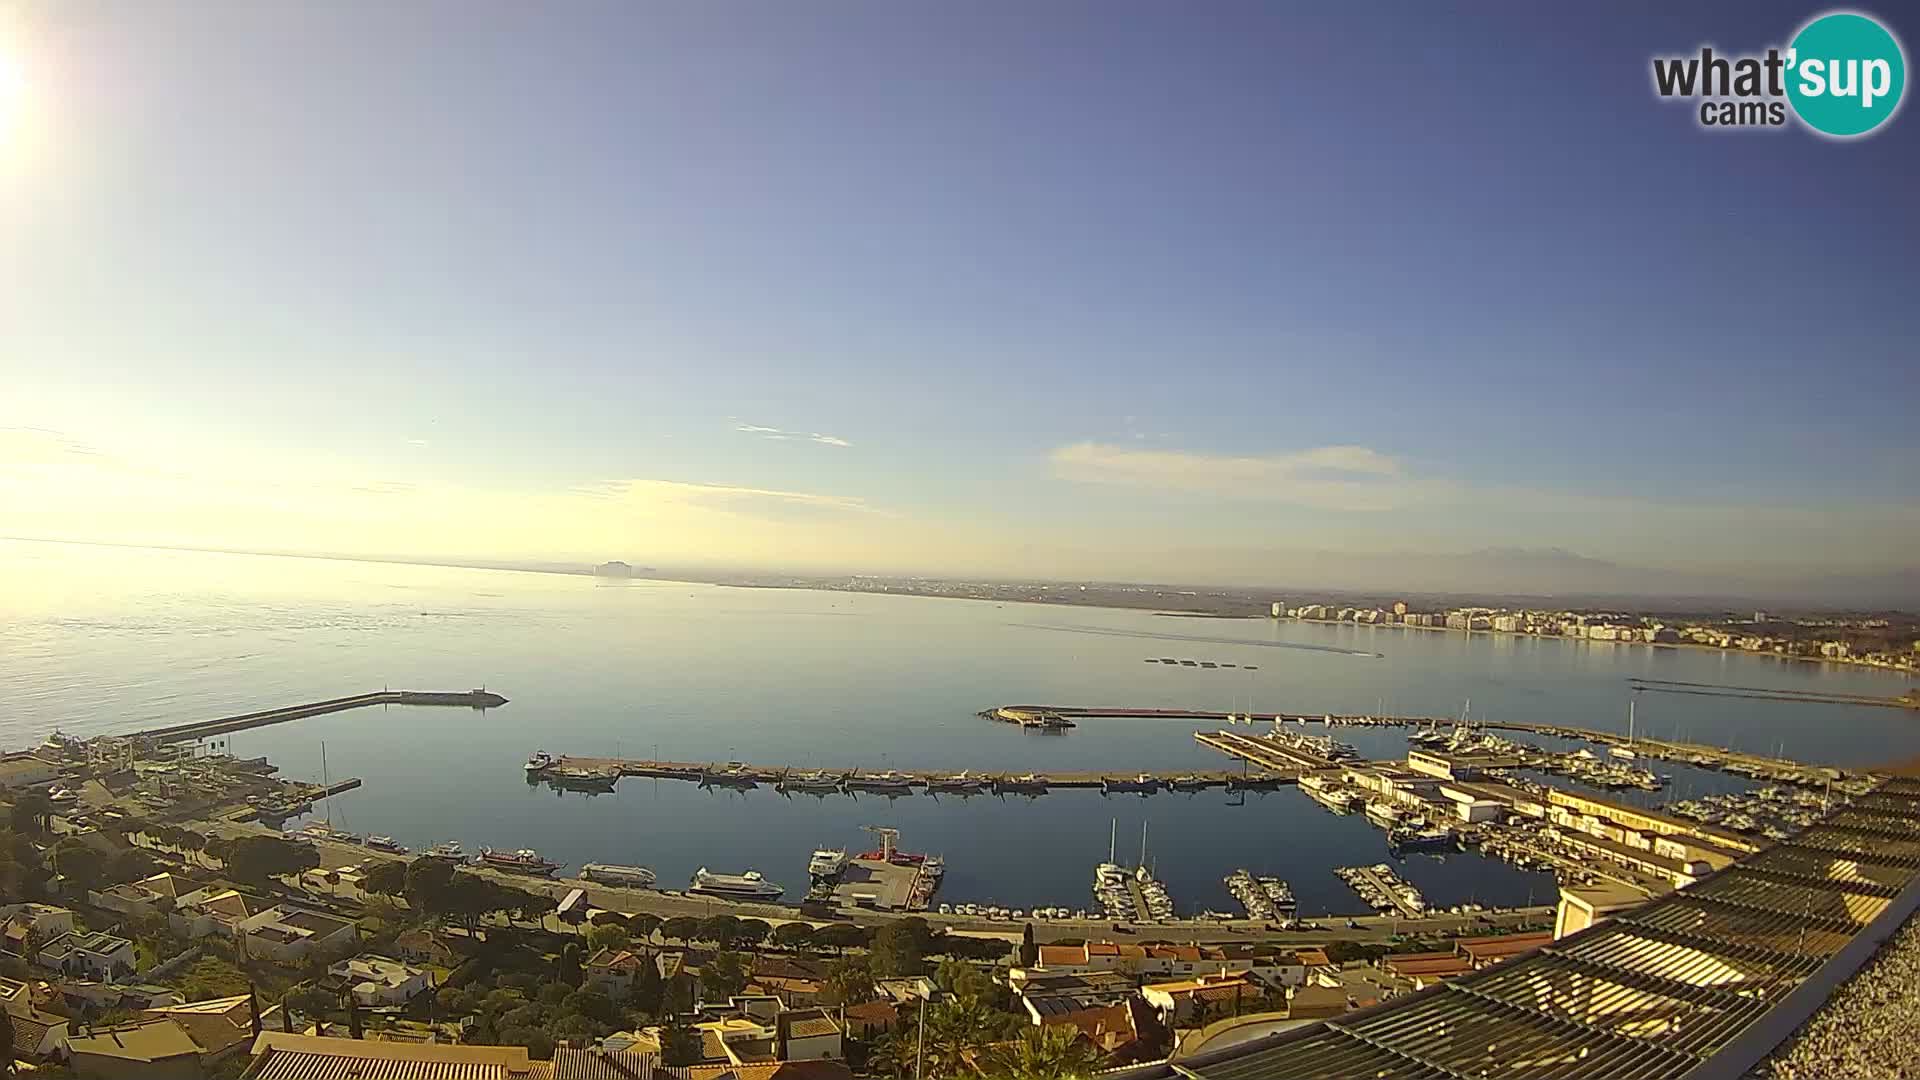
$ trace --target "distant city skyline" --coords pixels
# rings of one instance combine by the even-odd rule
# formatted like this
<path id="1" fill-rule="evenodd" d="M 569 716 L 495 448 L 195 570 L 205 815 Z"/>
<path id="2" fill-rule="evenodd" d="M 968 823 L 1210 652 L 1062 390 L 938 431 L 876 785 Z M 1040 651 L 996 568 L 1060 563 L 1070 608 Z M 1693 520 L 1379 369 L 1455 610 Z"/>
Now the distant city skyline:
<path id="1" fill-rule="evenodd" d="M 451 3 L 257 6 L 27 2 L 0 10 L 0 522 L 0 535 L 170 546 L 424 558 L 1351 588 L 1708 591 L 1914 602 L 1920 527 L 1910 180 L 1920 162 L 1914 116 L 1854 145 L 1789 132 L 1711 136 L 1648 91 L 1647 58 L 1711 41 L 1732 50 L 1778 43 L 1816 8 L 1758 4 L 1580 11 L 1512 5 L 1368 10 L 1223 3 L 1205 17 L 1169 4 L 970 5 L 909 11 L 880 3 L 649 5 L 585 2 L 556 11 Z"/>

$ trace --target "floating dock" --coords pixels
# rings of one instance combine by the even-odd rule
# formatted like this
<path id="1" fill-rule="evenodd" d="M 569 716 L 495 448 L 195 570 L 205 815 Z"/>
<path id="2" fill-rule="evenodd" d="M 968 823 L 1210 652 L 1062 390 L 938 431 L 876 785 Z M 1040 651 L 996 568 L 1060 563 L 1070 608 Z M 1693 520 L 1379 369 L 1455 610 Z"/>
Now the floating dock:
<path id="1" fill-rule="evenodd" d="M 482 710 L 506 704 L 508 699 L 482 689 L 458 692 L 385 690 L 323 701 L 275 708 L 220 718 L 144 730 L 126 737 L 162 744 L 192 741 L 216 735 L 376 705 L 431 706 L 460 706 Z"/>

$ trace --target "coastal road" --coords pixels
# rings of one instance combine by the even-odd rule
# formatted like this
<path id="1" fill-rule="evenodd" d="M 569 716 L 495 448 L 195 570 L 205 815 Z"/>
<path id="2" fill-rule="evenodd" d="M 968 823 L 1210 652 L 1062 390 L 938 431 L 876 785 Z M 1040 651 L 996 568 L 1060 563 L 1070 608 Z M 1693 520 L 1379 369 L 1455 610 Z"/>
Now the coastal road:
<path id="1" fill-rule="evenodd" d="M 1100 920 L 1032 920 L 1037 943 L 1086 940 L 1161 941 L 1188 944 L 1262 944 L 1311 945 L 1342 941 L 1384 943 L 1399 935 L 1471 935 L 1552 923 L 1555 907 L 1544 905 L 1470 915 L 1438 915 L 1414 920 L 1377 915 L 1329 916 L 1309 921 L 1321 929 L 1284 931 L 1261 920 L 1181 920 L 1161 923 Z M 590 906 L 627 913 L 648 913 L 664 919 L 682 916 L 701 918 L 722 914 L 761 919 L 776 924 L 803 920 L 797 908 L 785 905 L 741 903 L 665 890 L 611 887 L 578 879 L 549 880 L 474 867 L 469 870 L 560 900 L 575 888 L 585 889 Z M 925 913 L 918 913 L 936 928 L 973 935 L 998 936 L 1017 943 L 1027 922 Z M 324 869 L 335 869 L 398 858 L 352 844 L 318 843 Z M 260 825 L 202 821 L 197 828 L 220 835 L 284 835 Z M 901 918 L 900 914 L 841 909 L 829 919 L 876 927 Z M 546 927 L 560 933 L 573 929 L 549 917 Z"/>

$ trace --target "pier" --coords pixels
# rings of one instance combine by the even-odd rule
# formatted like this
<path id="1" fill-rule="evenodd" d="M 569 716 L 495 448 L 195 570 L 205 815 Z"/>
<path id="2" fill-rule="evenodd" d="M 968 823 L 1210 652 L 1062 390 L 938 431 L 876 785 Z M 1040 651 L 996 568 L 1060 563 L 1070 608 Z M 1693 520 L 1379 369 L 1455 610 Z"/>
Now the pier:
<path id="1" fill-rule="evenodd" d="M 194 741 L 211 736 L 376 705 L 429 706 L 459 706 L 482 710 L 506 704 L 508 699 L 482 689 L 458 692 L 385 690 L 316 702 L 269 709 L 220 718 L 150 729 L 134 733 L 129 738 L 146 740 L 158 744 Z"/>
<path id="2" fill-rule="evenodd" d="M 1789 759 L 1703 744 L 1559 724 L 1477 720 L 1463 726 L 1474 730 L 1512 732 L 1587 742 L 1606 747 L 1629 749 L 1638 757 L 1669 760 L 1758 778 L 1815 787 L 1856 773 L 1828 766 L 1810 765 Z M 1258 721 L 1279 724 L 1315 724 L 1330 727 L 1360 727 L 1450 729 L 1462 726 L 1452 717 L 1396 716 L 1363 714 L 1258 712 L 1231 712 L 1197 709 L 1051 705 L 1013 705 L 1000 707 L 1014 712 L 1055 715 L 1065 719 L 1136 718 L 1215 722 L 1230 726 Z M 1212 742 L 1206 744 L 1238 757 L 1245 755 Z M 1213 736 L 1232 734 L 1218 731 Z"/>
<path id="3" fill-rule="evenodd" d="M 1226 771 L 1152 772 L 1125 775 L 1093 770 L 1055 771 L 1043 774 L 1002 772 L 953 773 L 931 770 L 902 770 L 874 773 L 853 769 L 800 772 L 788 766 L 651 760 L 563 755 L 553 757 L 544 769 L 529 769 L 529 778 L 542 779 L 553 775 L 584 774 L 681 780 L 716 788 L 742 789 L 765 786 L 795 794 L 832 794 L 844 791 L 873 795 L 916 794 L 1041 794 L 1055 788 L 1140 791 L 1149 780 L 1163 790 L 1226 787 L 1247 782 L 1243 773 Z"/>

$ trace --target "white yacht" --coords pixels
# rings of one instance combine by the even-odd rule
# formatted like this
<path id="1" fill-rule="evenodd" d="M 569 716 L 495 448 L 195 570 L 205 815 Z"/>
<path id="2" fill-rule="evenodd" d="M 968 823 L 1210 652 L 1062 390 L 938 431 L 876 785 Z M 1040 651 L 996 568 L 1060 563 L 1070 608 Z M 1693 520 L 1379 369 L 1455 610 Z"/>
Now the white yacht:
<path id="1" fill-rule="evenodd" d="M 731 899 L 771 901 L 782 895 L 785 890 L 782 886 L 765 880 L 758 871 L 750 870 L 738 875 L 714 873 L 703 867 L 694 876 L 687 892 Z"/>
<path id="2" fill-rule="evenodd" d="M 645 888 L 652 886 L 656 880 L 656 874 L 647 867 L 610 864 L 589 863 L 581 866 L 580 877 L 605 885 Z"/>
<path id="3" fill-rule="evenodd" d="M 817 880 L 834 878 L 840 875 L 847 863 L 847 854 L 845 850 L 823 848 L 813 851 L 808 867 L 808 871 L 811 877 Z"/>

